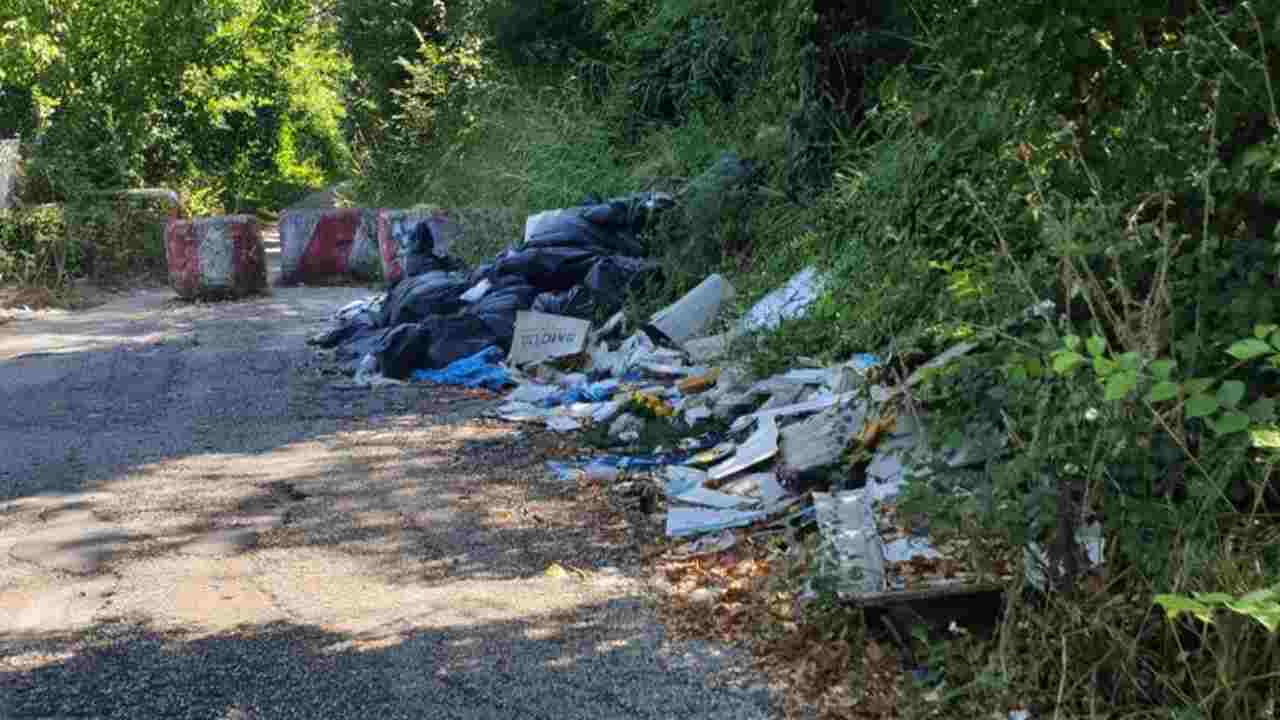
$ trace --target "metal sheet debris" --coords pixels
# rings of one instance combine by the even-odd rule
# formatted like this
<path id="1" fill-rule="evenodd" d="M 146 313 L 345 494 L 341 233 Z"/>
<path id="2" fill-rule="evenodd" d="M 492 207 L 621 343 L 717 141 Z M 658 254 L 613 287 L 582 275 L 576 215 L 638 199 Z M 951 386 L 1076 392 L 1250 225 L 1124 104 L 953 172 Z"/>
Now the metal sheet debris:
<path id="1" fill-rule="evenodd" d="M 746 441 L 739 446 L 734 456 L 711 468 L 709 474 L 710 480 L 719 480 L 755 466 L 777 455 L 779 448 L 779 429 L 773 418 L 766 418 L 759 421 L 758 427 Z"/>
<path id="2" fill-rule="evenodd" d="M 715 532 L 729 528 L 746 526 L 763 517 L 765 513 L 758 511 L 753 511 L 676 507 L 669 509 L 666 520 L 666 534 L 670 537 L 682 537 L 698 533 Z"/>
<path id="3" fill-rule="evenodd" d="M 719 508 L 738 508 L 756 504 L 757 500 L 753 498 L 721 492 L 698 486 L 674 496 L 673 499 L 684 503 Z"/>

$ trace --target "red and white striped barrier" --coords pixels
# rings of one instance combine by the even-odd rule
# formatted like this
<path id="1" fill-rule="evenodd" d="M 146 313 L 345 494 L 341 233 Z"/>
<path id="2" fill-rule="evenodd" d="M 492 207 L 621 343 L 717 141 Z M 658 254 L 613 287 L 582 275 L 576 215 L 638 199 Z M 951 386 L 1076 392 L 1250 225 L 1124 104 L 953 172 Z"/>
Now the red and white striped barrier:
<path id="1" fill-rule="evenodd" d="M 167 224 L 165 232 L 165 250 L 170 282 L 177 294 L 183 298 L 214 297 L 240 297 L 267 289 L 267 267 L 265 253 L 256 218 L 247 214 L 191 220 L 173 220 Z"/>
<path id="2" fill-rule="evenodd" d="M 308 282 L 323 282 L 341 278 L 376 279 L 383 268 L 374 236 L 374 211 L 359 209 L 309 209 L 287 211 L 282 214 L 279 225 L 282 260 L 281 285 L 290 285 Z"/>

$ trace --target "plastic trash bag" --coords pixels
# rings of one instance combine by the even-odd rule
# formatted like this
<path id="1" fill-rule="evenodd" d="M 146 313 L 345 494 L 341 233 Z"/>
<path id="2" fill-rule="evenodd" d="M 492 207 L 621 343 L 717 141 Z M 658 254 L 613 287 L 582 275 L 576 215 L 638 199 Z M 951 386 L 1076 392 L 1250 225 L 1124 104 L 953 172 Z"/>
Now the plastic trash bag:
<path id="1" fill-rule="evenodd" d="M 602 248 L 591 246 L 578 247 L 543 247 L 531 248 L 506 254 L 497 260 L 494 274 L 498 276 L 519 276 L 542 292 L 564 292 L 583 282 L 598 258 L 608 252 Z"/>
<path id="2" fill-rule="evenodd" d="M 397 258 L 407 278 L 435 271 L 444 271 L 451 272 L 463 269 L 463 264 L 446 253 L 450 242 L 438 236 L 444 235 L 444 230 L 434 222 L 424 221 L 417 225 L 409 243 L 399 248 Z"/>
<path id="3" fill-rule="evenodd" d="M 537 289 L 524 283 L 522 279 L 517 277 L 500 278 L 493 288 L 476 302 L 467 306 L 462 314 L 481 320 L 492 334 L 496 344 L 505 351 L 509 350 L 515 331 L 516 315 L 520 310 L 530 310 L 538 293 Z"/>
<path id="4" fill-rule="evenodd" d="M 470 288 L 460 274 L 434 271 L 425 274 L 405 277 L 389 292 L 383 309 L 382 326 L 388 327 L 417 322 L 433 315 L 447 315 L 456 312 L 466 306 L 460 296 Z"/>
<path id="5" fill-rule="evenodd" d="M 496 391 L 514 383 L 509 372 L 501 363 L 503 354 L 496 346 L 489 346 L 477 353 L 456 361 L 439 370 L 416 370 L 411 376 L 414 381 L 459 386 L 470 388 L 485 388 Z"/>
<path id="6" fill-rule="evenodd" d="M 534 311 L 550 314 L 584 319 L 588 319 L 594 316 L 597 306 L 594 296 L 582 286 L 576 286 L 566 291 L 542 293 L 536 297 L 532 306 Z"/>

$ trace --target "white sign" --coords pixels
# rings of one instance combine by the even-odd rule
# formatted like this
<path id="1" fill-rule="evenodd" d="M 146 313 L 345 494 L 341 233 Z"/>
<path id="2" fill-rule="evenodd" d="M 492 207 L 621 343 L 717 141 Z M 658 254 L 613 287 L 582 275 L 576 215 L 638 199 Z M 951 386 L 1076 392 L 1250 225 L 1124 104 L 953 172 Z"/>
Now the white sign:
<path id="1" fill-rule="evenodd" d="M 518 366 L 534 364 L 555 358 L 579 354 L 584 351 L 590 325 L 589 321 L 568 317 L 530 311 L 522 311 L 517 314 L 514 336 L 508 360 L 510 364 Z"/>

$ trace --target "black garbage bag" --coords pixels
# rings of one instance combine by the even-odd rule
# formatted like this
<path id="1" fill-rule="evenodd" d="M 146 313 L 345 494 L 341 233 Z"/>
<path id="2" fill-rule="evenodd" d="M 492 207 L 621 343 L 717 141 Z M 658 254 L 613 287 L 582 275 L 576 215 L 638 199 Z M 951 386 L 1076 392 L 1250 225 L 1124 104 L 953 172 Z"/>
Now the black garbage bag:
<path id="1" fill-rule="evenodd" d="M 593 265 L 583 284 L 591 293 L 595 301 L 602 309 L 605 314 L 610 314 L 621 308 L 626 299 L 628 293 L 636 284 L 657 276 L 660 272 L 661 266 L 658 262 L 641 258 L 617 256 L 599 258 Z"/>
<path id="2" fill-rule="evenodd" d="M 582 283 L 597 259 L 607 253 L 600 247 L 536 247 L 510 253 L 499 259 L 493 274 L 497 276 L 521 276 L 529 284 L 541 292 L 562 292 Z"/>
<path id="3" fill-rule="evenodd" d="M 494 341 L 490 343 L 499 346 L 504 352 L 509 350 L 514 334 L 516 315 L 519 311 L 531 309 L 535 299 L 539 293 L 538 289 L 526 283 L 519 276 L 499 276 L 495 286 L 478 301 L 468 306 L 461 314 L 482 320 L 491 332 Z"/>
<path id="4" fill-rule="evenodd" d="M 560 247 L 587 248 L 603 248 L 603 254 L 641 255 L 644 250 L 637 236 L 654 214 L 673 205 L 670 196 L 656 193 L 644 193 L 563 209 L 547 211 L 528 217 L 522 249 Z"/>
<path id="5" fill-rule="evenodd" d="M 439 271 L 433 271 L 425 274 L 405 277 L 390 290 L 383 307 L 382 326 L 390 328 L 405 324 L 419 322 L 430 316 L 452 314 L 463 308 L 464 304 L 459 297 L 470 287 L 461 274 Z"/>
<path id="6" fill-rule="evenodd" d="M 450 242 L 445 238 L 436 236 L 445 231 L 432 221 L 424 221 L 417 225 L 409 242 L 397 248 L 397 258 L 403 270 L 404 277 L 411 277 L 437 271 L 453 272 L 464 269 L 464 264 L 446 253 Z"/>
<path id="7" fill-rule="evenodd" d="M 531 309 L 535 311 L 584 319 L 591 319 L 595 314 L 597 305 L 592 293 L 582 286 L 576 286 L 566 291 L 542 293 L 535 298 Z"/>
<path id="8" fill-rule="evenodd" d="M 582 284 L 564 291 L 542 293 L 534 300 L 533 309 L 537 311 L 586 319 L 609 315 L 620 309 L 625 303 L 629 290 L 637 283 L 648 277 L 655 276 L 660 270 L 660 264 L 650 260 L 620 256 L 600 257 L 593 263 Z"/>

